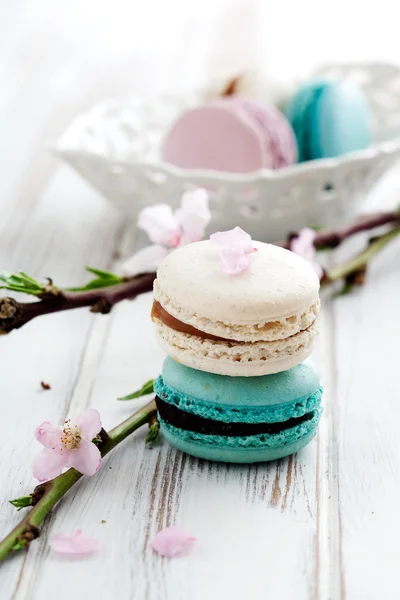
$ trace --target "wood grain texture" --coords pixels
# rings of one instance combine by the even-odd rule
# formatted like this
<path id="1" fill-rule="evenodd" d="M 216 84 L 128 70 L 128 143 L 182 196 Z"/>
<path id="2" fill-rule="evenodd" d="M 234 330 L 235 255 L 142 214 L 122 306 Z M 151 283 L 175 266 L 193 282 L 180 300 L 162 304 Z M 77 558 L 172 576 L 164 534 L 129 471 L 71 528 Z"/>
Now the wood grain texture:
<path id="1" fill-rule="evenodd" d="M 346 319 L 347 328 L 338 327 L 335 361 L 340 371 L 337 388 L 337 425 L 336 440 L 339 463 L 338 485 L 341 511 L 341 542 L 344 584 L 348 598 L 390 598 L 396 595 L 396 564 L 399 558 L 397 535 L 400 523 L 395 497 L 400 483 L 398 440 L 399 416 L 397 374 L 399 366 L 398 342 L 400 330 L 396 307 L 400 307 L 400 274 L 399 269 L 400 243 L 395 243 L 371 267 L 370 280 L 363 293 L 339 300 L 333 308 L 333 318 L 336 323 Z M 375 576 L 378 568 L 380 577 Z"/>
<path id="2" fill-rule="evenodd" d="M 317 440 L 297 455 L 271 464 L 240 466 L 206 463 L 181 454 L 162 441 L 152 449 L 144 446 L 145 431 L 139 431 L 108 457 L 97 477 L 80 481 L 46 521 L 41 538 L 0 569 L 0 600 L 87 599 L 118 596 L 121 600 L 279 599 L 284 600 L 381 600 L 396 597 L 396 568 L 400 558 L 396 535 L 399 524 L 397 501 L 400 485 L 398 434 L 399 420 L 397 375 L 400 301 L 399 244 L 393 244 L 373 265 L 365 289 L 345 298 L 323 298 L 322 331 L 314 357 L 323 377 L 325 409 Z M 203 41 L 217 28 L 214 22 L 226 2 L 179 3 L 146 2 L 73 0 L 56 6 L 48 0 L 20 0 L 0 5 L 0 127 L 0 266 L 12 270 L 21 268 L 38 277 L 51 276 L 63 286 L 80 281 L 85 264 L 110 268 L 117 248 L 126 254 L 143 241 L 104 201 L 66 167 L 59 167 L 44 144 L 53 142 L 74 114 L 109 95 L 189 86 L 213 69 Z M 118 423 L 138 405 L 133 402 L 117 403 L 116 398 L 136 388 L 158 373 L 164 356 L 155 341 L 149 317 L 150 297 L 144 296 L 116 307 L 109 316 L 91 315 L 85 309 L 44 317 L 0 340 L 0 415 L 2 426 L 0 461 L 0 537 L 16 523 L 19 515 L 7 500 L 32 490 L 31 458 L 39 449 L 32 435 L 37 424 L 46 419 L 57 423 L 91 405 L 99 409 L 106 429 Z M 102 541 L 102 551 L 86 561 L 66 561 L 49 553 L 48 536 L 57 531 L 71 532 L 80 527 Z M 148 543 L 160 528 L 174 523 L 185 527 L 199 538 L 191 556 L 172 561 L 163 560 L 151 553 Z M 370 200 L 369 207 L 390 208 L 398 201 L 400 173 L 395 169 Z M 334 261 L 354 252 L 359 241 L 335 253 Z M 49 391 L 41 390 L 41 379 L 52 384 Z M 303 45 L 298 64 L 308 55 Z"/>

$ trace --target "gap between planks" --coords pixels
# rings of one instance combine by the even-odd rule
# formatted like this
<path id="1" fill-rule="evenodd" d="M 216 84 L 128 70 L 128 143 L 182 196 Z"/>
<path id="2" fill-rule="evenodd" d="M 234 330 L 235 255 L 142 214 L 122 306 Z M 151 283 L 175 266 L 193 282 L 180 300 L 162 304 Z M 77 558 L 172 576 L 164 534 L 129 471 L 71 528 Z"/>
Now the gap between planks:
<path id="1" fill-rule="evenodd" d="M 316 475 L 317 511 L 316 554 L 316 565 L 315 600 L 345 600 L 345 594 L 341 547 L 341 524 L 339 458 L 337 439 L 338 413 L 337 390 L 336 337 L 335 317 L 333 307 L 334 298 L 326 297 L 323 301 L 323 315 L 322 319 L 323 337 L 322 345 L 324 372 L 324 412 L 319 426 Z"/>

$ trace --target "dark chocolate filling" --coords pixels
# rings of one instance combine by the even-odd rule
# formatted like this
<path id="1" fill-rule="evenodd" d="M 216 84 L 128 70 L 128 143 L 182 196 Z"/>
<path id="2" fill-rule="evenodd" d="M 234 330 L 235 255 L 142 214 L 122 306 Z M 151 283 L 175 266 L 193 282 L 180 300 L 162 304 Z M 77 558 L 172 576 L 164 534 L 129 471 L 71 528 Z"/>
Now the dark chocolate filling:
<path id="1" fill-rule="evenodd" d="M 204 434 L 228 436 L 232 437 L 239 436 L 245 436 L 263 434 L 276 434 L 310 420 L 314 417 L 316 411 L 312 411 L 300 417 L 292 417 L 285 421 L 272 423 L 227 423 L 220 421 L 191 414 L 176 407 L 156 396 L 156 400 L 157 408 L 161 418 L 168 424 L 186 430 L 198 433 Z"/>

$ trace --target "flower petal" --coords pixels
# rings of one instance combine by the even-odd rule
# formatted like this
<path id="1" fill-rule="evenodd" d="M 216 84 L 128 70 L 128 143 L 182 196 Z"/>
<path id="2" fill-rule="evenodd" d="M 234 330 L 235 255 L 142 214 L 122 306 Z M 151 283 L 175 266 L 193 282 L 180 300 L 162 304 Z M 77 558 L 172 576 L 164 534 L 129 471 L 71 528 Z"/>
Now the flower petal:
<path id="1" fill-rule="evenodd" d="M 308 261 L 314 269 L 319 278 L 321 278 L 323 274 L 323 270 L 316 259 L 317 254 L 314 242 L 316 236 L 316 232 L 309 228 L 305 228 L 300 231 L 298 235 L 292 238 L 290 242 L 290 250 L 301 257 Z"/>
<path id="2" fill-rule="evenodd" d="M 160 244 L 170 247 L 175 247 L 179 245 L 181 235 L 181 231 L 178 223 L 173 213 L 171 206 L 164 204 L 158 204 L 143 209 L 138 215 L 137 226 L 145 231 L 153 243 Z"/>
<path id="3" fill-rule="evenodd" d="M 44 446 L 52 450 L 60 450 L 62 445 L 61 440 L 62 435 L 62 431 L 61 427 L 54 426 L 51 422 L 45 421 L 36 429 L 35 434 L 35 438 Z"/>
<path id="4" fill-rule="evenodd" d="M 218 232 L 210 236 L 210 241 L 220 249 L 223 250 L 228 250 L 246 252 L 251 252 L 253 249 L 252 237 L 239 227 L 235 227 L 234 229 L 223 232 Z"/>
<path id="5" fill-rule="evenodd" d="M 100 545 L 98 540 L 85 536 L 81 530 L 77 530 L 75 534 L 72 535 L 60 533 L 53 534 L 49 541 L 50 548 L 59 554 L 76 555 L 82 555 L 91 553 L 99 549 Z"/>
<path id="6" fill-rule="evenodd" d="M 225 273 L 231 275 L 237 275 L 247 270 L 254 258 L 254 254 L 244 254 L 244 253 L 226 250 L 220 250 L 220 256 L 222 264 L 222 268 Z"/>
<path id="7" fill-rule="evenodd" d="M 72 467 L 84 475 L 91 476 L 95 474 L 100 468 L 102 460 L 100 452 L 97 446 L 88 440 L 82 439 L 79 445 L 76 449 L 70 451 L 68 459 L 68 466 Z"/>
<path id="8" fill-rule="evenodd" d="M 59 475 L 61 472 L 64 466 L 67 466 L 68 456 L 68 451 L 63 451 L 62 453 L 45 448 L 35 458 L 33 462 L 32 471 L 33 477 L 40 482 L 47 481 Z"/>
<path id="9" fill-rule="evenodd" d="M 198 188 L 183 195 L 181 201 L 181 208 L 176 211 L 176 218 L 182 229 L 182 237 L 179 245 L 183 245 L 201 240 L 204 237 L 206 228 L 211 220 L 211 214 L 208 203 L 209 199 L 208 193 L 205 189 Z"/>
<path id="10" fill-rule="evenodd" d="M 102 427 L 101 418 L 99 413 L 96 409 L 90 408 L 81 413 L 75 420 L 74 423 L 78 428 L 83 438 L 91 442 L 97 435 L 100 431 Z"/>
<path id="11" fill-rule="evenodd" d="M 210 236 L 211 243 L 218 247 L 224 272 L 228 274 L 235 275 L 239 274 L 248 269 L 255 257 L 257 250 L 253 247 L 253 243 L 250 235 L 245 232 L 241 228 L 237 227 L 229 231 L 216 233 Z"/>
<path id="12" fill-rule="evenodd" d="M 161 262 L 167 255 L 169 251 L 166 247 L 159 245 L 151 245 L 139 251 L 129 258 L 122 266 L 122 273 L 127 276 L 132 277 L 138 274 L 148 272 L 156 271 L 158 268 Z"/>
<path id="13" fill-rule="evenodd" d="M 182 528 L 173 526 L 164 529 L 157 534 L 150 545 L 153 550 L 154 551 L 162 556 L 171 557 L 185 554 L 191 547 L 196 538 L 183 529 Z"/>

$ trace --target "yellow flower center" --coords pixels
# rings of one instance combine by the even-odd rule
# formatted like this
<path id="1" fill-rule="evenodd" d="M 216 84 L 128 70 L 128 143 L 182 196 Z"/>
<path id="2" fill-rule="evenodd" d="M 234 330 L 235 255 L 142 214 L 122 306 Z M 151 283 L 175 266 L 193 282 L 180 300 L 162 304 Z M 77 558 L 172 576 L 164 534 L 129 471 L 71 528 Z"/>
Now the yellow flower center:
<path id="1" fill-rule="evenodd" d="M 63 434 L 61 438 L 62 445 L 65 450 L 72 450 L 77 448 L 80 444 L 82 438 L 81 433 L 78 428 L 77 425 L 71 426 L 70 418 L 65 421 L 65 425 L 63 429 Z"/>

